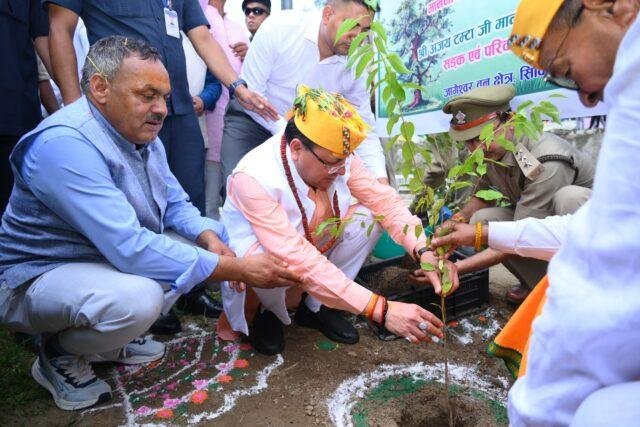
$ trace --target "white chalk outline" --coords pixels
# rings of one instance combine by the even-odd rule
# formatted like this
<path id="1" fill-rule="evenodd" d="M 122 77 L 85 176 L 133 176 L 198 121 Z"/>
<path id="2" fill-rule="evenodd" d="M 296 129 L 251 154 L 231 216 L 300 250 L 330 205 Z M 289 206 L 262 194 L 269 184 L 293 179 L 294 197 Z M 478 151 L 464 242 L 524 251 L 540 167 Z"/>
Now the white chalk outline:
<path id="1" fill-rule="evenodd" d="M 409 375 L 416 380 L 428 380 L 443 382 L 444 368 L 442 364 L 435 365 L 427 365 L 422 362 L 412 364 L 392 365 L 380 365 L 377 370 L 359 375 L 342 382 L 326 402 L 329 415 L 333 424 L 339 427 L 353 427 L 351 411 L 356 403 L 365 396 L 368 391 L 372 390 L 388 377 Z M 477 367 L 469 367 L 453 364 L 449 364 L 450 380 L 456 384 L 481 390 L 491 398 L 505 404 L 507 400 L 507 390 L 495 387 L 493 383 L 482 378 L 478 373 Z"/>
<path id="2" fill-rule="evenodd" d="M 187 419 L 186 423 L 190 425 L 196 424 L 203 420 L 209 420 L 214 419 L 233 409 L 240 397 L 255 395 L 267 388 L 267 380 L 274 370 L 284 363 L 283 355 L 278 355 L 275 361 L 269 364 L 256 374 L 256 384 L 249 388 L 236 390 L 224 396 L 224 403 L 217 410 L 196 414 Z M 136 414 L 129 400 L 131 396 L 139 395 L 151 391 L 152 387 L 127 392 L 121 380 L 121 373 L 114 367 L 111 372 L 111 376 L 116 386 L 115 391 L 122 397 L 122 402 L 87 409 L 81 412 L 81 416 L 114 408 L 122 408 L 125 419 L 125 426 L 129 427 L 140 426 L 148 426 L 161 427 L 167 425 L 162 423 L 151 423 L 139 424 L 136 420 L 154 415 L 160 408 L 151 409 L 148 414 Z M 181 368 L 176 372 L 161 380 L 156 384 L 164 384 L 185 370 L 199 363 L 204 345 L 204 339 L 212 334 L 190 323 L 187 327 L 197 333 L 193 335 L 185 335 L 164 343 L 168 345 L 194 339 L 198 340 L 198 346 L 192 362 Z M 220 363 L 227 363 L 231 368 L 220 371 L 217 376 L 227 374 L 231 370 L 241 351 L 238 346 L 233 352 L 229 353 L 229 359 Z M 181 402 L 188 402 L 192 394 L 199 390 L 194 390 L 180 398 Z M 132 365 L 125 370 L 126 374 L 140 369 L 141 365 Z M 219 341 L 216 337 L 213 345 L 219 345 Z M 201 371 L 197 369 L 193 372 L 194 376 Z"/>

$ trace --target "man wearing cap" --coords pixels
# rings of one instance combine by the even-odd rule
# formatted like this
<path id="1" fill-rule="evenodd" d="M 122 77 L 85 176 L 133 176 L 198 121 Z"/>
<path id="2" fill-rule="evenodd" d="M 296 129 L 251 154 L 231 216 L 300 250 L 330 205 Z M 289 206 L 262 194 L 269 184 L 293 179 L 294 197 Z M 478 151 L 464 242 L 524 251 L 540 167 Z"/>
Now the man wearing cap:
<path id="1" fill-rule="evenodd" d="M 569 225 L 566 240 L 549 265 L 549 287 L 541 314 L 534 323 L 529 343 L 527 373 L 514 384 L 509 396 L 509 419 L 513 426 L 562 425 L 590 426 L 619 425 L 636 425 L 640 417 L 640 364 L 637 359 L 640 346 L 640 226 L 640 184 L 637 173 L 640 162 L 640 142 L 636 133 L 640 122 L 640 29 L 638 0 L 599 1 L 525 0 L 517 7 L 511 40 L 513 52 L 532 65 L 547 71 L 547 80 L 577 92 L 584 105 L 593 106 L 604 99 L 608 108 L 607 127 L 599 156 L 592 196 L 589 203 L 575 213 Z"/>
<path id="2" fill-rule="evenodd" d="M 243 0 L 242 5 L 242 9 L 245 15 L 246 26 L 250 33 L 252 39 L 262 24 L 270 14 L 271 4 L 270 0 Z"/>
<path id="3" fill-rule="evenodd" d="M 352 281 L 376 240 L 368 238 L 367 229 L 372 217 L 349 208 L 353 197 L 380 219 L 382 226 L 418 260 L 434 264 L 434 254 L 427 250 L 424 235 L 413 231 L 422 224 L 420 219 L 410 214 L 393 188 L 376 180 L 354 151 L 365 138 L 367 126 L 353 106 L 340 95 L 301 86 L 286 127 L 244 157 L 228 180 L 228 196 L 223 209 L 223 222 L 229 225 L 230 245 L 239 256 L 264 251 L 283 258 L 293 272 L 301 277 L 303 284 L 293 292 L 282 288 L 270 293 L 255 289 L 239 292 L 227 286 L 222 291 L 226 318 L 220 317 L 219 334 L 224 339 L 230 331 L 224 329 L 227 319 L 232 330 L 247 334 L 257 351 L 267 354 L 279 353 L 284 349 L 283 324 L 291 324 L 287 309 L 297 307 L 295 323 L 320 330 L 329 338 L 338 342 L 353 344 L 359 340 L 358 332 L 336 309 L 363 315 L 413 342 L 426 340 L 429 334 L 440 336 L 441 321 L 419 306 L 387 301 Z M 320 223 L 330 218 L 338 218 L 337 226 L 344 224 L 344 231 L 336 237 L 326 228 L 319 234 L 315 231 Z M 433 271 L 427 275 L 437 292 L 441 289 L 437 275 Z M 252 318 L 252 328 L 247 327 Z"/>
<path id="4" fill-rule="evenodd" d="M 479 181 L 477 190 L 495 189 L 501 192 L 510 203 L 510 207 L 498 207 L 493 203 L 473 196 L 451 220 L 460 222 L 474 223 L 493 221 L 511 221 L 529 217 L 542 218 L 552 215 L 562 215 L 575 212 L 590 197 L 594 171 L 593 162 L 577 151 L 570 143 L 552 133 L 544 133 L 539 140 L 533 141 L 523 137 L 514 142 L 514 127 L 502 125 L 509 119 L 511 108 L 509 103 L 515 95 L 515 89 L 512 84 L 475 88 L 467 93 L 452 99 L 445 105 L 443 111 L 452 115 L 449 133 L 455 141 L 465 141 L 469 152 L 481 147 L 488 159 L 501 162 L 505 166 L 490 162 L 487 166 L 487 173 Z M 546 273 L 547 262 L 503 253 L 493 249 L 488 249 L 457 263 L 460 272 L 472 271 L 502 262 L 521 282 L 507 293 L 507 300 L 518 305 Z M 494 124 L 496 136 L 504 133 L 507 139 L 516 143 L 516 152 L 509 152 L 495 141 L 487 148 L 482 144 L 479 138 L 482 129 L 489 124 Z"/>
<path id="5" fill-rule="evenodd" d="M 296 95 L 296 86 L 300 83 L 313 87 L 321 87 L 331 92 L 341 93 L 349 102 L 357 106 L 359 113 L 373 129 L 375 122 L 370 105 L 370 96 L 363 79 L 355 79 L 354 71 L 346 67 L 346 56 L 352 40 L 361 32 L 368 29 L 375 13 L 364 0 L 328 0 L 320 15 L 288 10 L 266 20 L 253 39 L 242 68 L 241 77 L 253 88 L 271 101 L 281 116 L 289 109 Z M 221 154 L 223 177 L 227 177 L 242 157 L 252 149 L 283 129 L 287 122 L 282 118 L 276 122 L 268 122 L 258 115 L 244 109 L 232 100 L 225 118 Z M 368 169 L 378 178 L 386 180 L 385 158 L 379 139 L 374 131 L 368 131 L 366 140 L 359 147 L 358 152 Z M 335 38 L 338 28 L 347 19 L 358 19 L 358 25 L 344 35 L 336 42 Z"/>

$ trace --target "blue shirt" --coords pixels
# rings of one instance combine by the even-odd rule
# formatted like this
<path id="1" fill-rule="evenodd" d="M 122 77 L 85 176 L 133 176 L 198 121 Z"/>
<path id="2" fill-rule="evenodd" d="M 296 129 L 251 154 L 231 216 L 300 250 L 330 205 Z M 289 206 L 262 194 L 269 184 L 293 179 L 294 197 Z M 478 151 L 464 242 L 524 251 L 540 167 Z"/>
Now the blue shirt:
<path id="1" fill-rule="evenodd" d="M 218 263 L 219 256 L 201 248 L 182 243 L 141 226 L 134 210 L 122 192 L 115 186 L 108 168 L 103 158 L 96 148 L 83 138 L 79 132 L 69 127 L 53 127 L 37 137 L 25 155 L 21 170 L 22 177 L 37 198 L 79 232 L 86 236 L 109 262 L 121 271 L 146 277 L 171 284 L 179 292 L 185 292 L 211 275 Z M 165 215 L 161 220 L 165 229 L 172 229 L 190 241 L 194 241 L 200 233 L 208 229 L 214 231 L 225 243 L 229 239 L 222 223 L 201 216 L 198 210 L 188 201 L 188 197 L 173 175 L 169 172 L 165 178 L 167 193 L 167 205 Z M 145 147 L 137 150 L 135 145 L 128 142 L 111 127 L 97 109 L 91 108 L 94 115 L 111 135 L 115 131 L 119 138 L 114 138 L 117 147 L 124 155 L 135 170 L 137 161 L 144 170 L 146 162 Z M 136 174 L 143 188 L 148 184 Z"/>
<path id="2" fill-rule="evenodd" d="M 49 30 L 47 14 L 41 8 L 38 0 L 0 0 L 0 56 L 4 64 L 0 67 L 0 130 L 0 135 L 9 135 L 20 136 L 35 127 L 42 118 L 40 108 L 40 101 L 38 95 L 38 75 L 36 58 L 33 44 L 33 40 L 39 37 L 47 37 Z"/>
<path id="3" fill-rule="evenodd" d="M 213 111 L 220 96 L 222 92 L 222 87 L 221 83 L 211 72 L 207 70 L 205 78 L 205 84 L 203 89 L 199 96 L 203 100 L 204 109 L 208 111 Z"/>
<path id="4" fill-rule="evenodd" d="M 42 0 L 43 4 L 52 3 L 67 8 L 80 16 L 86 25 L 88 39 L 91 44 L 95 43 L 98 39 L 112 35 L 118 35 L 134 37 L 147 42 L 159 51 L 170 78 L 171 88 L 171 96 L 168 105 L 170 114 L 190 114 L 194 111 L 191 97 L 188 90 L 185 57 L 181 39 L 167 35 L 164 18 L 164 8 L 170 6 L 177 14 L 180 29 L 186 33 L 192 29 L 203 25 L 208 27 L 208 22 L 197 0 L 138 0 Z"/>

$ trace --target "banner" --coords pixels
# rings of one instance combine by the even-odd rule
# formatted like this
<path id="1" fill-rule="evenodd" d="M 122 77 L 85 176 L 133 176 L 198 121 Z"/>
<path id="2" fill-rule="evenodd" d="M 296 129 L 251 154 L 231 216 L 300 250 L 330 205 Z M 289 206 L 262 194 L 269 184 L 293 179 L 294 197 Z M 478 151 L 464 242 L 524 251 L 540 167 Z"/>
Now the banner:
<path id="1" fill-rule="evenodd" d="M 415 124 L 418 133 L 431 133 L 447 131 L 451 117 L 440 111 L 450 98 L 464 94 L 473 88 L 503 84 L 512 84 L 516 87 L 517 97 L 512 103 L 513 108 L 525 100 L 539 101 L 554 93 L 562 93 L 567 98 L 554 98 L 553 102 L 557 105 L 563 118 L 580 117 L 605 114 L 604 107 L 589 109 L 581 105 L 576 92 L 559 89 L 543 80 L 544 72 L 531 67 L 510 51 L 507 42 L 513 23 L 515 10 L 520 0 L 494 0 L 490 2 L 474 0 L 383 0 L 380 18 L 388 34 L 390 48 L 401 57 L 411 74 L 399 76 L 400 81 L 415 83 L 424 86 L 426 90 L 408 90 L 403 110 Z M 386 107 L 382 101 L 382 87 L 377 94 L 378 133 L 386 137 Z"/>

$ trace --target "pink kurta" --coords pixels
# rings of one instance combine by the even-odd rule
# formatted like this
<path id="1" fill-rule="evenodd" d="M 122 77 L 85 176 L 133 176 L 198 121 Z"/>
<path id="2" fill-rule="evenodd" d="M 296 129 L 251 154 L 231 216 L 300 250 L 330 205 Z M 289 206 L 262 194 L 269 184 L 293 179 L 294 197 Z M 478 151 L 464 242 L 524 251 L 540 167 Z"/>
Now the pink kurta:
<path id="1" fill-rule="evenodd" d="M 302 288 L 325 305 L 354 313 L 362 313 L 369 301 L 372 293 L 348 278 L 340 269 L 333 264 L 299 233 L 289 220 L 284 210 L 277 200 L 273 199 L 254 178 L 239 171 L 229 178 L 228 197 L 251 224 L 254 232 L 265 251 L 274 254 L 287 262 L 290 269 L 303 279 Z M 360 158 L 356 155 L 351 163 L 350 175 L 347 183 L 352 196 L 376 215 L 383 216 L 382 225 L 390 234 L 394 240 L 400 243 L 411 253 L 417 245 L 424 246 L 426 242 L 424 235 L 416 238 L 413 227 L 421 224 L 420 219 L 411 215 L 394 189 L 377 181 L 375 177 L 368 172 Z M 331 214 L 331 207 L 322 207 L 318 210 L 324 212 L 327 217 Z M 402 232 L 407 223 L 410 227 L 407 233 Z M 312 218 L 313 222 L 319 223 L 321 218 Z M 325 200 L 324 205 L 329 202 L 328 198 L 316 198 Z"/>
<path id="2" fill-rule="evenodd" d="M 242 66 L 242 62 L 239 57 L 235 56 L 233 51 L 230 46 L 238 42 L 244 42 L 249 46 L 249 40 L 242 26 L 235 22 L 230 20 L 228 16 L 222 17 L 216 8 L 210 5 L 205 8 L 205 13 L 210 25 L 210 32 L 223 49 L 230 64 L 237 74 L 239 74 Z M 208 148 L 206 156 L 206 160 L 211 161 L 220 162 L 220 155 L 223 127 L 223 121 L 229 98 L 228 90 L 223 84 L 221 95 L 217 102 L 214 111 L 206 113 L 206 118 L 208 141 Z"/>

